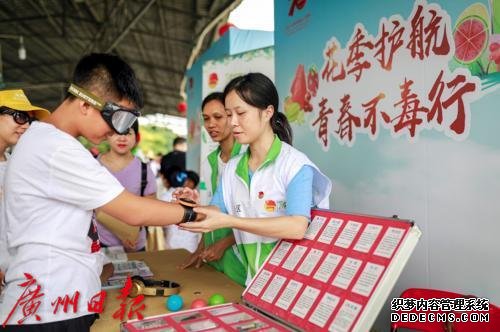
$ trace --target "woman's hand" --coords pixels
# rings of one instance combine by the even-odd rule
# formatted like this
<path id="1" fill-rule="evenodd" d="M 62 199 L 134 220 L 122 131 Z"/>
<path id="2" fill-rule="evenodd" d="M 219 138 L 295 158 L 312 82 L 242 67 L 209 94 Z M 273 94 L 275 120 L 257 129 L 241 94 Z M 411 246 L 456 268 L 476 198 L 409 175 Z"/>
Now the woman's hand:
<path id="1" fill-rule="evenodd" d="M 192 200 L 199 204 L 200 197 L 199 193 L 196 189 L 192 189 L 188 187 L 185 187 L 181 188 L 177 188 L 172 194 L 173 201 L 183 198 Z"/>
<path id="2" fill-rule="evenodd" d="M 135 252 L 136 250 L 137 241 L 135 242 L 129 239 L 124 239 L 126 240 L 122 241 L 122 245 L 124 248 L 126 252 Z"/>
<path id="3" fill-rule="evenodd" d="M 201 267 L 203 263 L 203 259 L 200 257 L 201 253 L 205 250 L 204 245 L 203 239 L 201 239 L 195 252 L 190 255 L 187 260 L 177 267 L 180 269 L 185 269 L 190 267 L 193 266 L 197 268 Z"/>
<path id="4" fill-rule="evenodd" d="M 221 228 L 232 227 L 232 222 L 235 218 L 227 214 L 222 213 L 214 206 L 209 207 L 198 207 L 194 208 L 194 211 L 202 215 L 206 216 L 204 220 L 195 222 L 181 223 L 179 225 L 180 228 L 188 231 L 206 233 Z"/>
<path id="5" fill-rule="evenodd" d="M 122 244 L 126 252 L 134 252 L 138 250 L 137 245 L 139 241 L 140 231 L 138 232 L 135 238 L 135 240 L 131 238 L 127 238 L 122 241 Z"/>
<path id="6" fill-rule="evenodd" d="M 225 251 L 227 246 L 226 246 L 220 241 L 217 242 L 210 246 L 201 253 L 200 256 L 203 262 L 208 262 L 217 261 L 221 259 Z"/>
<path id="7" fill-rule="evenodd" d="M 100 276 L 101 283 L 104 283 L 113 275 L 114 271 L 114 266 L 112 263 L 108 263 L 103 266 L 103 269 Z"/>
<path id="8" fill-rule="evenodd" d="M 201 256 L 200 258 L 200 253 L 196 252 L 189 256 L 187 260 L 177 267 L 180 269 L 185 269 L 194 266 L 195 268 L 199 268 L 202 266 L 203 262 Z"/>

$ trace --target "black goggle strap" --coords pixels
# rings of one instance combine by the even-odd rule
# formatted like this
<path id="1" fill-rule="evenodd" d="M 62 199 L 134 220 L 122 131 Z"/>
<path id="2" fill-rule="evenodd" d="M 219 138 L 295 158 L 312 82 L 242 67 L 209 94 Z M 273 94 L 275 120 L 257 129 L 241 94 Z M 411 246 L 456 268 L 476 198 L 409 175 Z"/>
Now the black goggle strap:
<path id="1" fill-rule="evenodd" d="M 88 103 L 97 109 L 101 111 L 103 110 L 105 104 L 101 99 L 90 92 L 74 84 L 71 84 L 69 88 L 68 87 L 68 92 L 78 98 Z"/>

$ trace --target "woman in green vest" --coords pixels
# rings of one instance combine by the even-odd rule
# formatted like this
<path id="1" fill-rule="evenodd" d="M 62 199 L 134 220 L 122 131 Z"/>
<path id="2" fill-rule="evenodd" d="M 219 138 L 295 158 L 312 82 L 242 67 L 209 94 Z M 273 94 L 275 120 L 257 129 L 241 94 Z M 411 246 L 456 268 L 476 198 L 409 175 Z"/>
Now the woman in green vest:
<path id="1" fill-rule="evenodd" d="M 201 164 L 201 173 L 202 177 L 200 187 L 207 192 L 208 200 L 203 203 L 208 203 L 216 189 L 219 179 L 226 164 L 230 158 L 239 154 L 242 146 L 236 142 L 232 134 L 231 127 L 231 114 L 226 111 L 224 105 L 224 95 L 220 92 L 214 92 L 207 96 L 202 103 L 202 112 L 205 128 L 213 141 L 219 143 L 218 147 L 208 154 L 207 158 Z M 191 266 L 200 267 L 203 263 L 207 263 L 219 271 L 223 272 L 239 284 L 244 285 L 246 277 L 245 270 L 238 256 L 234 235 L 231 228 L 224 228 L 205 233 L 196 250 L 180 268 L 186 268 Z"/>
<path id="2" fill-rule="evenodd" d="M 279 111 L 279 97 L 273 82 L 266 76 L 260 73 L 250 73 L 234 78 L 224 89 L 225 110 L 232 112 L 231 122 L 233 135 L 240 144 L 249 144 L 246 152 L 232 158 L 226 166 L 222 175 L 211 203 L 219 208 L 221 212 L 201 207 L 195 208 L 196 212 L 206 214 L 207 218 L 203 221 L 179 224 L 184 229 L 206 233 L 217 229 L 229 227 L 233 229 L 240 257 L 245 267 L 247 285 L 273 249 L 279 239 L 299 239 L 303 238 L 310 220 L 310 211 L 312 207 L 328 208 L 332 183 L 305 154 L 291 146 L 292 138 L 292 130 L 285 115 Z"/>

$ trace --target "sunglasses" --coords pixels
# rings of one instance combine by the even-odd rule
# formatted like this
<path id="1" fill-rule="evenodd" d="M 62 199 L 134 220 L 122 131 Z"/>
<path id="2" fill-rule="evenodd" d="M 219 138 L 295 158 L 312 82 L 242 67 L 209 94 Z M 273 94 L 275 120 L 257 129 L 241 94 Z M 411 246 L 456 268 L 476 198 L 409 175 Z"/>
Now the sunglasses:
<path id="1" fill-rule="evenodd" d="M 11 115 L 16 123 L 20 125 L 22 125 L 27 124 L 25 123 L 31 124 L 35 119 L 31 117 L 30 116 L 27 112 L 13 110 L 9 108 L 4 107 L 0 107 L 0 114 L 4 114 Z"/>
<path id="2" fill-rule="evenodd" d="M 127 134 L 130 128 L 140 115 L 139 110 L 125 108 L 113 102 L 104 102 L 99 98 L 91 93 L 73 84 L 71 84 L 68 90 L 69 93 L 86 102 L 101 112 L 101 115 L 107 124 L 117 133 L 121 135 Z"/>

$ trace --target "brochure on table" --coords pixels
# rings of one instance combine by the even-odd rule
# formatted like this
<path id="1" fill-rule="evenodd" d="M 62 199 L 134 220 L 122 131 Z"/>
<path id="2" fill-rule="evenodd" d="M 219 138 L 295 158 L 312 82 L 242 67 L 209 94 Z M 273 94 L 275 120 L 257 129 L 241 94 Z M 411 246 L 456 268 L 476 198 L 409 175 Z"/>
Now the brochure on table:
<path id="1" fill-rule="evenodd" d="M 304 239 L 296 241 L 288 240 L 280 241 L 242 295 L 244 304 L 228 304 L 221 306 L 222 310 L 210 311 L 217 307 L 209 307 L 148 318 L 142 321 L 129 322 L 122 326 L 122 331 L 209 331 L 287 331 L 291 330 L 316 331 L 368 331 L 372 325 L 418 241 L 421 234 L 413 222 L 399 219 L 360 215 L 313 209 L 311 222 Z"/>
<path id="2" fill-rule="evenodd" d="M 114 266 L 114 270 L 113 274 L 106 282 L 102 283 L 102 289 L 115 289 L 124 287 L 127 276 L 133 276 L 137 275 L 145 278 L 149 278 L 153 277 L 153 274 L 149 267 L 145 262 L 136 260 L 128 261 L 128 258 L 122 246 L 114 246 L 112 247 L 106 247 L 101 249 L 103 253 Z"/>

